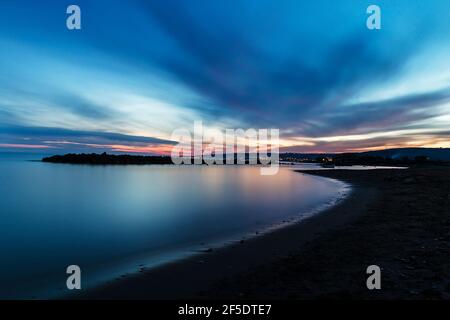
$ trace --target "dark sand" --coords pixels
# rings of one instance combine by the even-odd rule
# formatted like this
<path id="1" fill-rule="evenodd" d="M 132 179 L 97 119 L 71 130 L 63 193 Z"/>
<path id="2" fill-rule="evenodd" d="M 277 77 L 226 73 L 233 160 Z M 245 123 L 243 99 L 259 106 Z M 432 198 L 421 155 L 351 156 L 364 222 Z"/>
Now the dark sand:
<path id="1" fill-rule="evenodd" d="M 434 167 L 403 170 L 386 170 L 352 171 L 347 170 L 307 171 L 307 174 L 315 174 L 345 181 L 354 185 L 354 190 L 348 198 L 336 206 L 312 218 L 259 237 L 148 271 L 144 270 L 140 273 L 83 293 L 76 298 L 85 299 L 169 299 L 190 298 L 213 299 L 217 298 L 240 299 L 315 299 L 319 298 L 408 299 L 450 299 L 450 167 Z M 382 289 L 369 291 L 366 287 L 366 267 L 374 263 L 382 268 Z"/>

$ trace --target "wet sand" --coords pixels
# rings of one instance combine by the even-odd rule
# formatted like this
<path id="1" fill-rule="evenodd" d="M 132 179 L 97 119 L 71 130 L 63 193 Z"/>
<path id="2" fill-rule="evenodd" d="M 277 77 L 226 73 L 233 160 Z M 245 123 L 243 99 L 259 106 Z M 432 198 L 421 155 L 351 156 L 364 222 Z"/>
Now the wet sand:
<path id="1" fill-rule="evenodd" d="M 89 299 L 188 299 L 192 298 L 211 299 L 289 299 L 347 298 L 382 299 L 450 298 L 450 166 L 402 170 L 385 170 L 353 171 L 349 170 L 309 171 L 300 174 L 313 174 L 342 180 L 351 184 L 354 188 L 348 198 L 337 205 L 300 223 L 291 225 L 268 234 L 226 247 L 197 255 L 188 259 L 150 270 L 143 269 L 139 274 L 126 277 L 95 289 L 83 292 L 74 298 Z M 372 264 L 380 265 L 382 272 L 382 290 L 369 291 L 366 287 L 366 267 Z"/>

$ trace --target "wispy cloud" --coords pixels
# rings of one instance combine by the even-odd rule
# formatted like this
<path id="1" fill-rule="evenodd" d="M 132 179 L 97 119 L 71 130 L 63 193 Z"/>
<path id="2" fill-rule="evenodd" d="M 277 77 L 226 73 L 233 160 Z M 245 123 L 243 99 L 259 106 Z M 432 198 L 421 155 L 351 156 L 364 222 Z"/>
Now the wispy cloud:
<path id="1" fill-rule="evenodd" d="M 450 77 L 450 46 L 444 42 L 450 32 L 449 3 L 437 0 L 419 4 L 404 0 L 380 2 L 383 12 L 383 29 L 373 32 L 365 28 L 365 4 L 348 0 L 336 2 L 325 1 L 269 0 L 231 2 L 226 0 L 189 2 L 179 0 L 110 2 L 94 1 L 80 0 L 85 25 L 79 33 L 69 32 L 61 21 L 61 12 L 66 12 L 63 4 L 43 3 L 35 4 L 20 0 L 6 3 L 0 14 L 0 127 L 2 144 L 20 145 L 26 137 L 41 146 L 45 140 L 60 148 L 105 148 L 119 150 L 156 150 L 167 143 L 172 129 L 191 126 L 194 120 L 201 120 L 210 127 L 280 128 L 284 145 L 298 143 L 303 150 L 323 149 L 344 150 L 412 144 L 450 146 L 445 128 L 450 126 L 450 120 L 444 117 L 448 112 Z M 414 135 L 398 133 L 417 129 Z M 361 138 L 352 140 L 345 137 L 356 135 Z M 378 133 L 392 133 L 375 138 Z"/>
<path id="2" fill-rule="evenodd" d="M 108 151 L 148 153 L 167 153 L 176 142 L 152 137 L 134 136 L 107 132 L 70 130 L 58 128 L 32 127 L 11 127 L 0 127 L 0 148 L 15 148 L 56 149 L 72 151 L 87 151 L 91 150 L 100 151 Z"/>

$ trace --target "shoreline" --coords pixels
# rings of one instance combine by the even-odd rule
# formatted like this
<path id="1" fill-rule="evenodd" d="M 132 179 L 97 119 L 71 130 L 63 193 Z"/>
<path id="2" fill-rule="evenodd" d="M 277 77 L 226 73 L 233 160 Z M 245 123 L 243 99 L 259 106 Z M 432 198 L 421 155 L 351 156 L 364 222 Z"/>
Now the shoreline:
<path id="1" fill-rule="evenodd" d="M 450 204 L 450 171 L 448 166 L 421 166 L 403 170 L 354 171 L 342 170 L 315 171 L 309 173 L 351 182 L 357 187 L 368 187 L 377 189 L 377 196 L 367 203 L 358 219 L 342 228 L 330 231 L 294 250 L 286 257 L 279 258 L 234 277 L 222 280 L 202 293 L 198 297 L 253 299 L 331 299 L 398 300 L 450 300 Z M 366 270 L 369 265 L 378 265 L 381 270 L 381 290 L 368 290 L 366 284 L 368 276 Z M 353 211 L 361 210 L 353 207 Z"/>
<path id="2" fill-rule="evenodd" d="M 385 300 L 450 299 L 450 192 L 450 171 L 448 166 L 426 166 L 399 170 L 307 170 L 299 174 L 311 174 L 343 181 L 352 185 L 352 194 L 335 206 L 303 221 L 247 241 L 174 263 L 85 292 L 72 298 L 79 299 L 145 299 L 162 300 L 185 299 L 262 299 L 267 300 L 290 299 L 368 299 Z M 382 290 L 368 290 L 366 286 L 367 275 L 366 270 L 369 265 L 377 265 L 381 268 Z"/>
<path id="3" fill-rule="evenodd" d="M 69 297 L 76 299 L 181 299 L 195 296 L 223 278 L 233 276 L 262 264 L 268 263 L 275 258 L 286 255 L 298 246 L 310 241 L 320 234 L 341 226 L 354 220 L 357 214 L 352 213 L 351 208 L 362 207 L 375 196 L 376 192 L 371 188 L 361 188 L 355 189 L 351 183 L 345 182 L 351 189 L 346 197 L 315 215 L 248 239 L 208 251 L 203 252 L 189 257 L 130 275 L 125 278 L 110 282 Z M 174 275 L 177 275 L 178 281 L 173 281 Z M 309 174 L 305 170 L 305 173 L 294 172 L 296 174 Z"/>

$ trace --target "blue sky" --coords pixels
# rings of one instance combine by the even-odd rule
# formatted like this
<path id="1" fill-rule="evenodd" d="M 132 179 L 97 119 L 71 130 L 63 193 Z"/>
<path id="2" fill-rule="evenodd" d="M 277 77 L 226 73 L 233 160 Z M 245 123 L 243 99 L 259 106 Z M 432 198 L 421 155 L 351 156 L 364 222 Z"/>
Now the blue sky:
<path id="1" fill-rule="evenodd" d="M 167 152 L 174 143 L 170 138 L 172 131 L 180 127 L 192 128 L 194 120 L 202 120 L 205 126 L 213 128 L 280 128 L 282 150 L 307 152 L 368 150 L 390 147 L 450 147 L 450 2 L 443 0 L 421 1 L 349 1 L 252 0 L 114 1 L 41 1 L 3 0 L 0 12 L 0 151 L 43 150 L 52 153 L 75 151 Z M 66 28 L 66 7 L 71 4 L 79 4 L 82 14 L 82 30 L 70 31 Z M 366 29 L 366 9 L 370 3 L 380 5 L 382 12 L 382 30 Z"/>

